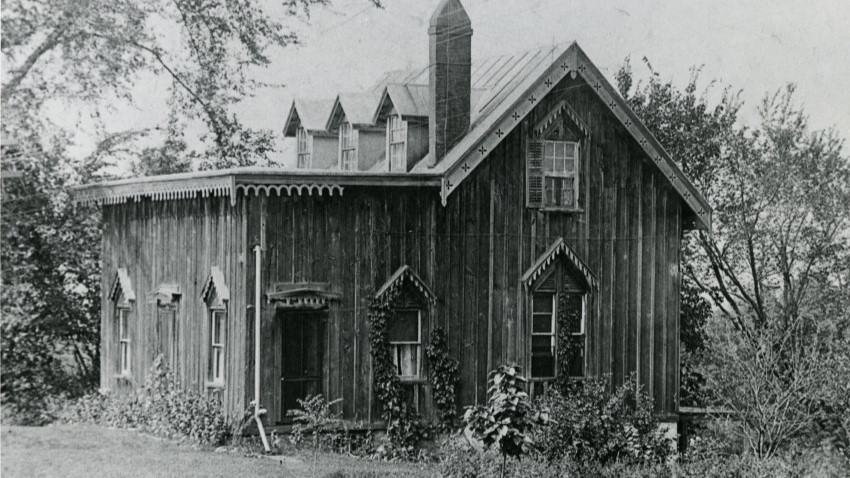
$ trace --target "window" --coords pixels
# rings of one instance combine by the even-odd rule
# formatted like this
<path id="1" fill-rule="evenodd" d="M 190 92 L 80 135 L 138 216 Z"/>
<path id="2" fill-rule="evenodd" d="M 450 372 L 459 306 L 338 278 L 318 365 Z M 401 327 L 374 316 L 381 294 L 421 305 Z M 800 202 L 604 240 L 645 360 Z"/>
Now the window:
<path id="1" fill-rule="evenodd" d="M 118 335 L 119 339 L 118 362 L 118 371 L 120 375 L 125 376 L 130 374 L 130 366 L 131 352 L 130 348 L 129 319 L 130 310 L 125 308 L 118 308 Z"/>
<path id="2" fill-rule="evenodd" d="M 311 159 L 312 151 L 312 142 L 305 128 L 299 127 L 297 131 L 297 168 L 302 169 L 310 168 L 312 165 Z"/>
<path id="3" fill-rule="evenodd" d="M 406 146 L 407 132 L 407 122 L 402 120 L 400 116 L 389 116 L 388 131 L 389 148 L 388 155 L 390 159 L 390 171 L 399 171 L 406 172 L 407 166 L 407 150 Z"/>
<path id="4" fill-rule="evenodd" d="M 224 380 L 225 352 L 224 345 L 225 343 L 226 311 L 222 310 L 211 310 L 210 317 L 210 337 L 209 360 L 209 380 L 216 385 L 224 385 Z"/>
<path id="5" fill-rule="evenodd" d="M 356 170 L 356 141 L 353 129 L 350 123 L 343 121 L 340 126 L 340 160 L 341 170 Z"/>
<path id="6" fill-rule="evenodd" d="M 400 379 L 419 379 L 421 358 L 421 310 L 398 310 L 394 321 L 388 327 L 388 340 L 393 356 L 393 362 Z"/>
<path id="7" fill-rule="evenodd" d="M 571 208 L 575 208 L 577 204 L 578 180 L 578 143 L 566 141 L 544 141 L 543 161 L 544 191 L 544 205 L 549 206 Z"/>
<path id="8" fill-rule="evenodd" d="M 532 333 L 531 356 L 531 378 L 555 378 L 555 354 L 556 338 L 555 334 L 556 312 L 556 293 L 534 293 L 532 299 Z"/>

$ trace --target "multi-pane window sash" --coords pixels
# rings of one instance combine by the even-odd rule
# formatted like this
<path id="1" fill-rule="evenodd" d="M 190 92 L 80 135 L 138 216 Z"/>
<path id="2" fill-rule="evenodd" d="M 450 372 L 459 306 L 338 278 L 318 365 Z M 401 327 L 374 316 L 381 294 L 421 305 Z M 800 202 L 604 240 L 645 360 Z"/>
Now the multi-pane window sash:
<path id="1" fill-rule="evenodd" d="M 210 316 L 210 379 L 212 383 L 220 385 L 224 383 L 225 334 L 226 314 L 225 310 L 212 310 Z"/>
<path id="2" fill-rule="evenodd" d="M 311 145 L 307 131 L 303 127 L 299 127 L 297 131 L 297 167 L 301 169 L 311 168 Z"/>
<path id="3" fill-rule="evenodd" d="M 578 143 L 566 141 L 544 141 L 543 167 L 544 183 L 544 200 L 546 206 L 573 208 L 577 207 L 578 176 L 579 166 Z"/>
<path id="4" fill-rule="evenodd" d="M 354 138 L 353 131 L 351 124 L 347 122 L 342 122 L 340 126 L 340 165 L 342 170 L 352 170 L 356 169 L 356 142 Z"/>
<path id="5" fill-rule="evenodd" d="M 390 116 L 388 124 L 389 151 L 390 165 L 390 171 L 406 171 L 406 150 L 407 128 L 407 122 L 402 120 L 400 116 Z"/>
<path id="6" fill-rule="evenodd" d="M 421 353 L 421 311 L 414 309 L 398 310 L 394 320 L 388 327 L 388 342 L 390 346 L 394 365 L 398 376 L 403 379 L 417 379 L 420 375 Z"/>
<path id="7" fill-rule="evenodd" d="M 122 375 L 130 375 L 130 348 L 129 321 L 129 315 L 130 311 L 121 307 L 118 311 L 119 345 L 119 373 Z"/>
<path id="8" fill-rule="evenodd" d="M 532 299 L 531 378 L 553 378 L 555 374 L 555 352 L 556 338 L 555 333 L 556 311 L 556 293 L 534 293 Z"/>

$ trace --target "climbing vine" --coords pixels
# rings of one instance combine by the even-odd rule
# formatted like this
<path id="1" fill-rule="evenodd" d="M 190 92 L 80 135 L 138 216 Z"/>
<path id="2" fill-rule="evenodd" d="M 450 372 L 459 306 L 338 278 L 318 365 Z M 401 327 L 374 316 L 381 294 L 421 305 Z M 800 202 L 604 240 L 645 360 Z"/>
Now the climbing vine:
<path id="1" fill-rule="evenodd" d="M 558 312 L 557 323 L 558 327 L 557 346 L 558 375 L 556 379 L 556 384 L 560 390 L 566 390 L 570 377 L 571 364 L 581 360 L 581 349 L 584 336 L 571 334 L 571 330 L 580 330 L 582 314 L 581 307 L 581 296 L 563 289 L 558 298 Z M 574 303 L 577 299 L 578 304 Z"/>
<path id="2" fill-rule="evenodd" d="M 430 379 L 433 392 L 434 401 L 438 411 L 441 424 L 445 427 L 450 427 L 456 418 L 456 390 L 459 379 L 459 371 L 458 362 L 449 355 L 447 335 L 444 329 L 437 328 L 431 332 L 430 343 L 426 350 L 431 372 Z"/>
<path id="3" fill-rule="evenodd" d="M 374 386 L 378 400 L 382 407 L 382 417 L 387 425 L 387 436 L 395 451 L 402 454 L 408 454 L 415 450 L 417 443 L 423 436 L 423 430 L 415 414 L 406 404 L 402 387 L 393 364 L 393 359 L 388 341 L 388 328 L 395 315 L 395 304 L 400 295 L 400 287 L 394 287 L 370 301 L 368 314 L 370 326 L 369 338 L 371 349 Z"/>

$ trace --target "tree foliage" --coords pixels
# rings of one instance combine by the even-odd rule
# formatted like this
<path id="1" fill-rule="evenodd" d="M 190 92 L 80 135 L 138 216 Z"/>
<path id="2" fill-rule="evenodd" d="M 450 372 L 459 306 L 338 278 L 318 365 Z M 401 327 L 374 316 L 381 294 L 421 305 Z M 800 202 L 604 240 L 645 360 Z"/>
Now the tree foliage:
<path id="1" fill-rule="evenodd" d="M 712 232 L 698 231 L 687 236 L 683 250 L 684 281 L 682 302 L 686 381 L 706 381 L 711 401 L 733 411 L 753 453 L 768 457 L 794 436 L 811 432 L 817 421 L 845 422 L 850 410 L 843 401 L 824 398 L 842 395 L 827 387 L 831 383 L 824 365 L 847 363 L 848 326 L 850 322 L 850 162 L 842 151 L 843 143 L 834 130 L 811 130 L 804 108 L 797 103 L 793 84 L 767 95 L 758 105 L 758 125 L 742 126 L 736 117 L 743 103 L 727 87 L 713 107 L 706 93 L 697 94 L 697 69 L 683 91 L 651 69 L 649 82 L 635 84 L 629 63 L 618 74 L 620 90 L 631 106 L 702 191 L 714 210 Z M 709 310 L 700 302 L 708 298 L 713 312 L 724 320 L 702 327 Z M 694 372 L 692 356 L 701 356 L 700 371 Z"/>

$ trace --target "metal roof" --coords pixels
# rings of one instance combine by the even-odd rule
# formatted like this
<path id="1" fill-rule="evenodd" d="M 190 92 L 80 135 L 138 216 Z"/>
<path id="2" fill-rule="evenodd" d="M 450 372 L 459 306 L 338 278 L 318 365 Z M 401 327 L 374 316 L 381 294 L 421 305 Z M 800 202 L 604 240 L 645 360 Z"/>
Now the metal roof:
<path id="1" fill-rule="evenodd" d="M 374 114 L 381 96 L 380 92 L 372 91 L 355 93 L 343 93 L 338 95 L 329 116 L 326 119 L 326 124 L 324 128 L 327 131 L 331 131 L 337 128 L 343 114 L 347 121 L 353 125 L 360 126 L 373 126 Z"/>

